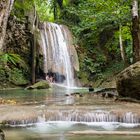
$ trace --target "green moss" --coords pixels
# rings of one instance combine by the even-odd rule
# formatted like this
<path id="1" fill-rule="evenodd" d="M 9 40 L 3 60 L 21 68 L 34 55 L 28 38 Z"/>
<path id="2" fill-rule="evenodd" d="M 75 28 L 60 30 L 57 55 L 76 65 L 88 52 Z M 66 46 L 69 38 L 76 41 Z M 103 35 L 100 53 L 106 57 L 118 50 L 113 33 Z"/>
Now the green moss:
<path id="1" fill-rule="evenodd" d="M 30 86 L 25 89 L 46 89 L 50 88 L 50 86 L 48 82 L 44 80 L 40 81 L 31 86 Z"/>

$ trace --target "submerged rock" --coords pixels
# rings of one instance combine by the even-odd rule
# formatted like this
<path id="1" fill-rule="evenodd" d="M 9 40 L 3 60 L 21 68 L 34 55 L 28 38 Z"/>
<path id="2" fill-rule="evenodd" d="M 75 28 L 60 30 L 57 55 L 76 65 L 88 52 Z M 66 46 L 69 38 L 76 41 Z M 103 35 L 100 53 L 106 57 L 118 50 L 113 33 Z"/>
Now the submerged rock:
<path id="1" fill-rule="evenodd" d="M 5 140 L 5 136 L 3 131 L 0 129 L 0 140 Z"/>
<path id="2" fill-rule="evenodd" d="M 128 97 L 133 98 L 140 100 L 140 62 L 138 62 L 130 66 L 124 70 L 118 75 L 116 80 L 117 86 L 117 90 L 120 96 L 124 97 Z"/>
<path id="3" fill-rule="evenodd" d="M 116 100 L 118 98 L 118 94 L 116 88 L 102 88 L 104 89 L 99 89 L 93 92 L 93 95 L 99 96 L 105 98 L 114 98 Z"/>
<path id="4" fill-rule="evenodd" d="M 95 89 L 91 86 L 93 85 L 89 85 L 89 92 L 93 92 L 94 90 Z"/>
<path id="5" fill-rule="evenodd" d="M 50 88 L 50 87 L 49 83 L 45 80 L 41 80 L 43 81 L 40 81 L 36 83 L 35 84 L 28 87 L 25 89 L 46 89 Z"/>

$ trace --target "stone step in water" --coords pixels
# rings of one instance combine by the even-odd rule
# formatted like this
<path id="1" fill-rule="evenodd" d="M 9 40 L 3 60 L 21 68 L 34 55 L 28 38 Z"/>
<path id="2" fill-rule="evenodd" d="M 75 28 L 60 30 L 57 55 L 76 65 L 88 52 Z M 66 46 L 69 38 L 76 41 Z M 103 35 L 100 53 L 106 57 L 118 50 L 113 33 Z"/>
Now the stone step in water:
<path id="1" fill-rule="evenodd" d="M 122 123 L 135 124 L 139 124 L 140 122 L 140 117 L 137 113 L 129 112 L 124 112 L 126 113 L 120 112 L 112 112 L 100 110 L 93 111 L 75 110 L 47 110 L 41 112 L 29 114 L 30 113 L 20 114 L 14 114 L 16 115 L 15 117 L 13 112 L 13 116 L 4 117 L 8 119 L 6 119 L 1 121 L 1 123 L 5 125 L 16 126 L 24 126 L 33 125 L 37 123 L 57 122 L 60 121 L 68 122 L 85 123 L 92 123 L 97 122 L 95 123 L 106 122 L 115 122 Z"/>

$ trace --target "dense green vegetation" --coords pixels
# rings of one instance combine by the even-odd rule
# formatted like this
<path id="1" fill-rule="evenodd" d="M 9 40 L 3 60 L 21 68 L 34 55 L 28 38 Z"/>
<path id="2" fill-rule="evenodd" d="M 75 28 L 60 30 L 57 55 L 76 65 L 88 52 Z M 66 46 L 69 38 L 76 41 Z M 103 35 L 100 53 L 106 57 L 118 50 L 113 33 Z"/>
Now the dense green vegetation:
<path id="1" fill-rule="evenodd" d="M 70 26 L 76 38 L 78 44 L 80 44 L 81 50 L 79 53 L 82 61 L 81 62 L 81 72 L 82 70 L 84 74 L 85 73 L 85 71 L 87 76 L 92 79 L 96 77 L 97 75 L 97 78 L 101 78 L 101 77 L 106 69 L 111 65 L 112 61 L 114 62 L 112 63 L 117 63 L 121 61 L 121 56 L 119 44 L 119 26 L 122 25 L 122 33 L 123 43 L 125 48 L 125 52 L 127 56 L 127 63 L 131 62 L 132 52 L 132 48 L 131 25 L 131 16 L 130 1 L 122 1 L 116 0 L 112 1 L 108 0 L 107 1 L 99 0 L 86 0 L 88 1 L 81 0 L 83 1 L 72 2 L 67 5 L 63 11 L 62 16 L 62 22 L 63 22 L 69 26 Z"/>
<path id="2" fill-rule="evenodd" d="M 28 0 L 22 1 L 15 0 L 14 6 L 11 15 L 15 17 L 19 22 L 24 23 L 28 22 L 26 16 L 31 12 L 36 14 L 33 16 L 37 16 L 40 22 L 44 21 L 48 21 L 55 22 L 62 24 L 66 24 L 70 28 L 74 35 L 74 44 L 79 44 L 78 52 L 80 63 L 80 72 L 77 73 L 78 77 L 86 83 L 93 80 L 102 79 L 117 73 L 130 64 L 133 63 L 134 58 L 133 54 L 132 25 L 132 0 L 70 0 Z M 3 79 L 7 80 L 7 76 L 4 76 L 7 68 L 13 71 L 18 71 L 17 75 L 22 72 L 23 80 L 30 72 L 30 68 L 27 68 L 30 63 L 26 58 L 22 59 L 24 56 L 20 55 L 22 51 L 15 51 L 12 45 L 11 48 L 7 48 L 4 53 L 0 57 L 1 61 L 0 66 L 0 74 Z M 10 78 L 9 74 L 5 74 Z M 120 48 L 122 45 L 123 49 Z"/>

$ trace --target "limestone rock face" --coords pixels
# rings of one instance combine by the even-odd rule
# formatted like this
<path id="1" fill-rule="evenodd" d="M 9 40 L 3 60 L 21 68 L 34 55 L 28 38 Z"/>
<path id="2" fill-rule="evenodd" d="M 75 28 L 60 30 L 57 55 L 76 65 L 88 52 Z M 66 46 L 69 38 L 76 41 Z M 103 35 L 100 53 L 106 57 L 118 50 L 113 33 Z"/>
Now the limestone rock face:
<path id="1" fill-rule="evenodd" d="M 4 49 L 3 48 L 3 45 L 5 40 L 3 39 L 5 39 L 7 24 L 8 18 L 12 9 L 14 2 L 14 0 L 1 0 L 0 3 L 0 50 Z"/>
<path id="2" fill-rule="evenodd" d="M 8 49 L 8 53 L 9 52 L 13 53 L 18 54 L 24 59 L 27 59 L 24 61 L 29 61 L 30 57 L 30 50 L 31 50 L 29 41 L 30 39 L 31 34 L 29 34 L 29 30 L 26 29 L 25 24 L 24 22 L 19 21 L 16 17 L 12 16 L 10 16 L 8 21 L 7 28 L 7 33 L 5 37 L 5 41 L 3 47 L 5 48 L 3 49 L 6 53 Z"/>
<path id="3" fill-rule="evenodd" d="M 78 55 L 76 49 L 76 48 L 80 47 L 78 45 L 74 44 L 74 39 L 72 33 L 66 25 L 61 25 L 63 30 L 63 32 L 66 32 L 64 34 L 67 41 L 67 44 L 71 59 L 73 67 L 75 71 L 79 71 L 79 64 Z"/>
<path id="4" fill-rule="evenodd" d="M 124 70 L 117 76 L 116 80 L 117 88 L 119 95 L 123 97 L 127 97 L 134 98 L 140 100 L 140 61 L 138 62 L 137 62 L 134 64 L 130 66 Z"/>
<path id="5" fill-rule="evenodd" d="M 41 80 L 43 81 L 40 81 L 31 86 L 30 86 L 25 89 L 48 89 L 50 87 L 49 83 L 45 80 Z"/>

